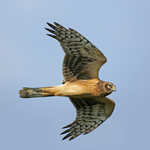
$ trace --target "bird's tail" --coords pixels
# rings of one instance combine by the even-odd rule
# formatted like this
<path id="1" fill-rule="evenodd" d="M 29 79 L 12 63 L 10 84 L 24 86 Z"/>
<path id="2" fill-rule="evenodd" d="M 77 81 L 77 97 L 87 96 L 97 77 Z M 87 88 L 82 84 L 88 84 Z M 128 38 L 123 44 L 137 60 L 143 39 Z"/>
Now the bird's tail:
<path id="1" fill-rule="evenodd" d="M 26 87 L 22 88 L 19 92 L 21 98 L 28 98 L 43 97 L 54 96 L 55 94 L 55 90 L 53 90 L 53 87 L 49 87 L 37 88 L 29 88 Z"/>

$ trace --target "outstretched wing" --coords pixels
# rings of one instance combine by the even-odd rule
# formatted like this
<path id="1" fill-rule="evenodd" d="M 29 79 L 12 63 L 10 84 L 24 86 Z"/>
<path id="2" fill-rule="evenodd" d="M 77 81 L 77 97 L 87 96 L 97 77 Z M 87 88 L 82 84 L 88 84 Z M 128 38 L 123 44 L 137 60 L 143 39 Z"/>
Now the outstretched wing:
<path id="1" fill-rule="evenodd" d="M 45 29 L 51 33 L 53 34 L 46 34 L 58 40 L 60 43 L 66 55 L 65 56 L 63 64 L 63 73 L 65 81 L 71 81 L 77 79 L 86 79 L 97 78 L 98 76 L 98 72 L 101 66 L 106 62 L 106 58 L 103 54 L 103 53 L 98 50 L 94 45 L 79 33 L 73 29 L 69 28 L 70 29 L 67 29 L 59 24 L 55 22 L 54 21 L 54 25 L 49 23 L 47 23 L 53 30 L 46 28 Z"/>
<path id="2" fill-rule="evenodd" d="M 69 128 L 60 134 L 67 134 L 63 139 L 69 138 L 69 140 L 71 140 L 82 134 L 87 134 L 92 131 L 96 128 L 108 118 L 112 113 L 114 109 L 115 105 L 115 103 L 111 100 L 106 97 L 99 97 L 95 98 L 70 98 L 71 101 L 75 107 L 77 112 L 76 119 L 74 122 L 62 128 Z"/>

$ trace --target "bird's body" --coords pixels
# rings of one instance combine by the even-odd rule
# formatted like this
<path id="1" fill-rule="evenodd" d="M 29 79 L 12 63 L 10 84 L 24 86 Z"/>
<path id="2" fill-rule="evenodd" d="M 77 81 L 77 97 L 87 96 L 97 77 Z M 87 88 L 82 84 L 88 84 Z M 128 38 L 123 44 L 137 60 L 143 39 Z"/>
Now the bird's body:
<path id="1" fill-rule="evenodd" d="M 100 80 L 98 76 L 98 72 L 102 65 L 106 62 L 106 58 L 101 51 L 98 50 L 95 46 L 79 33 L 71 28 L 67 29 L 57 23 L 53 23 L 56 25 L 48 24 L 53 30 L 46 28 L 51 34 L 47 34 L 50 36 L 58 40 L 60 43 L 65 53 L 63 64 L 63 72 L 64 80 L 63 84 L 57 86 L 34 88 L 23 88 L 20 92 L 20 97 L 25 98 L 41 97 L 54 96 L 62 96 L 69 97 L 70 100 L 75 107 L 77 112 L 76 120 L 72 123 L 63 128 L 70 128 L 66 130 L 61 134 L 69 133 L 62 139 L 69 138 L 70 141 L 81 134 L 86 134 L 90 132 L 100 125 L 104 121 L 111 115 L 114 109 L 115 103 L 105 96 L 111 94 L 115 90 L 115 86 L 113 83 Z"/>
<path id="2" fill-rule="evenodd" d="M 50 87 L 32 88 L 22 88 L 24 89 L 20 91 L 22 98 L 36 97 L 51 96 L 63 96 L 70 97 L 68 96 L 74 97 L 72 96 L 86 97 L 101 96 L 105 96 L 103 95 L 105 91 L 105 90 L 103 86 L 103 81 L 102 81 L 98 79 L 91 79 L 87 80 L 84 80 L 68 81 L 63 84 L 56 86 Z M 36 92 L 37 95 L 36 96 L 34 92 Z M 32 89 L 33 91 L 33 92 L 31 91 Z"/>

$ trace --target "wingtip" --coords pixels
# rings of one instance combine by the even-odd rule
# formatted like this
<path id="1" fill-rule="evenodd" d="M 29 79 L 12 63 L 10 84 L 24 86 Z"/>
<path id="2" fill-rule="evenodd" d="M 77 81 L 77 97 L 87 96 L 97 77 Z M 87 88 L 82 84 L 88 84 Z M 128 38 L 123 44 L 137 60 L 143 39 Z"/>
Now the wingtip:
<path id="1" fill-rule="evenodd" d="M 50 23 L 49 22 L 45 23 L 50 26 Z"/>
<path id="2" fill-rule="evenodd" d="M 56 25 L 60 25 L 58 23 L 54 21 L 53 23 Z"/>
<path id="3" fill-rule="evenodd" d="M 71 135 L 72 137 L 72 133 L 68 133 L 67 135 L 62 138 L 62 140 L 64 140 L 70 137 Z"/>
<path id="4" fill-rule="evenodd" d="M 66 130 L 59 134 L 61 135 L 65 134 L 71 131 L 71 129 L 68 129 Z"/>
<path id="5" fill-rule="evenodd" d="M 48 31 L 48 28 L 44 27 L 44 29 Z"/>
<path id="6" fill-rule="evenodd" d="M 51 34 L 46 34 L 46 35 L 56 39 L 58 40 L 56 36 Z"/>
<path id="7" fill-rule="evenodd" d="M 48 25 L 52 23 L 47 22 Z"/>
<path id="8" fill-rule="evenodd" d="M 54 25 L 48 22 L 47 21 L 47 25 L 51 27 L 52 29 L 56 30 L 57 27 Z"/>

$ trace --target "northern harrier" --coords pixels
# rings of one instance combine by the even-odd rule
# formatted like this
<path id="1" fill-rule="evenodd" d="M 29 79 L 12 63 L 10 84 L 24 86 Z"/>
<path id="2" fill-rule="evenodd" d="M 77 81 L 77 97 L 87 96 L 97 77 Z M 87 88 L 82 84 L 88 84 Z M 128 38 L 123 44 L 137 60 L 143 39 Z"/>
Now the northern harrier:
<path id="1" fill-rule="evenodd" d="M 50 28 L 44 28 L 52 34 L 46 34 L 58 40 L 65 53 L 63 64 L 63 72 L 64 80 L 62 84 L 58 86 L 45 87 L 37 88 L 24 88 L 20 90 L 20 97 L 25 98 L 43 97 L 54 96 L 63 96 L 68 97 L 76 109 L 76 120 L 70 124 L 62 128 L 69 128 L 60 134 L 66 134 L 63 139 L 69 138 L 71 140 L 82 134 L 87 134 L 92 131 L 105 121 L 112 113 L 116 104 L 106 96 L 112 93 L 116 89 L 113 83 L 100 80 L 98 76 L 98 72 L 102 65 L 106 62 L 106 58 L 101 51 L 100 51 L 89 41 L 83 36 L 75 30 L 70 28 L 68 29 L 55 22 L 53 24 L 47 23 Z"/>

